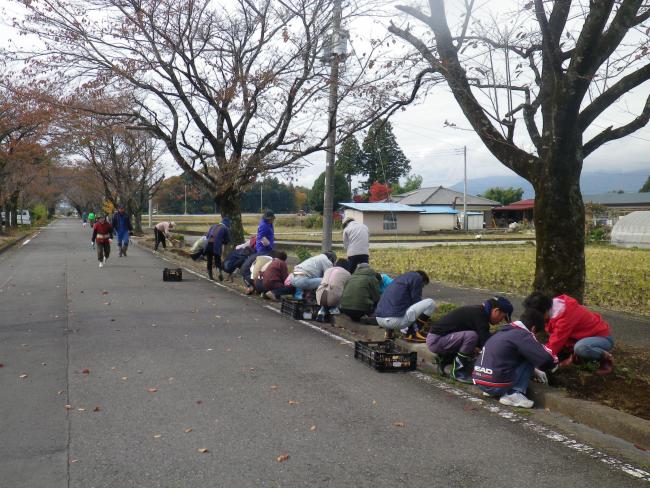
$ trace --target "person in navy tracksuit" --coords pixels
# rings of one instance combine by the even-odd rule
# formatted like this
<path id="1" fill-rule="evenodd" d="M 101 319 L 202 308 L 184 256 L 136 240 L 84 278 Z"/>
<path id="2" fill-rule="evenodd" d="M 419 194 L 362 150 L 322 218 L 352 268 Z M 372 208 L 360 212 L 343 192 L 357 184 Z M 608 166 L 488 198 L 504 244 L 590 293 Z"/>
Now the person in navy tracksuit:
<path id="1" fill-rule="evenodd" d="M 519 320 L 504 326 L 487 340 L 474 366 L 473 381 L 487 396 L 500 396 L 499 402 L 505 405 L 527 408 L 532 408 L 534 402 L 525 396 L 532 374 L 542 383 L 547 383 L 547 377 L 544 371 L 555 370 L 558 366 L 558 360 L 551 350 L 537 341 L 535 334 L 544 330 L 544 315 L 533 308 L 527 308 Z"/>
<path id="2" fill-rule="evenodd" d="M 129 243 L 129 236 L 133 229 L 131 224 L 130 217 L 125 210 L 125 206 L 120 204 L 118 207 L 118 211 L 114 213 L 112 220 L 112 227 L 117 236 L 118 245 L 119 251 L 120 249 L 119 257 L 126 257 Z"/>

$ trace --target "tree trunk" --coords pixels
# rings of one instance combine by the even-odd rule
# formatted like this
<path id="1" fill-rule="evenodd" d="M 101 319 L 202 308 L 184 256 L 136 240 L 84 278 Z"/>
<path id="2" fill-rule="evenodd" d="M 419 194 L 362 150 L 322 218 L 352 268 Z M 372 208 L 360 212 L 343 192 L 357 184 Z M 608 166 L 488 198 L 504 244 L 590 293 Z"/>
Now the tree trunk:
<path id="1" fill-rule="evenodd" d="M 229 218 L 231 222 L 230 230 L 231 234 L 231 243 L 238 244 L 244 242 L 244 233 L 241 216 L 241 201 L 240 203 L 241 193 L 229 192 L 215 197 L 215 202 L 219 207 L 222 218 Z"/>
<path id="2" fill-rule="evenodd" d="M 140 234 L 142 234 L 142 212 L 143 211 L 139 210 L 138 211 L 134 211 L 133 215 L 134 219 L 134 229 L 135 233 Z"/>
<path id="3" fill-rule="evenodd" d="M 557 161 L 545 161 L 543 174 L 534 182 L 535 194 L 534 218 L 536 235 L 536 268 L 534 288 L 553 296 L 568 294 L 582 303 L 585 289 L 584 217 L 584 206 L 580 190 L 579 181 L 582 162 L 561 157 L 564 152 L 560 149 L 555 152 Z"/>
<path id="4" fill-rule="evenodd" d="M 18 210 L 18 201 L 20 192 L 17 190 L 12 193 L 9 199 L 8 205 L 8 209 L 10 213 L 10 219 L 8 220 L 9 224 L 9 227 L 16 228 L 18 224 L 17 214 Z"/>

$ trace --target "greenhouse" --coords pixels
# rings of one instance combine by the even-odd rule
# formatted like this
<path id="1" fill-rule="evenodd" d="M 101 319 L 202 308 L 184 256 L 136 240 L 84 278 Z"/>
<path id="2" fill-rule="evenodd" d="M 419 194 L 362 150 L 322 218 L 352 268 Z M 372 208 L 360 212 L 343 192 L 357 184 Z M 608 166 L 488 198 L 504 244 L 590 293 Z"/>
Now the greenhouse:
<path id="1" fill-rule="evenodd" d="M 611 233 L 611 244 L 624 247 L 629 247 L 650 248 L 650 211 L 635 211 L 621 218 L 614 226 Z"/>

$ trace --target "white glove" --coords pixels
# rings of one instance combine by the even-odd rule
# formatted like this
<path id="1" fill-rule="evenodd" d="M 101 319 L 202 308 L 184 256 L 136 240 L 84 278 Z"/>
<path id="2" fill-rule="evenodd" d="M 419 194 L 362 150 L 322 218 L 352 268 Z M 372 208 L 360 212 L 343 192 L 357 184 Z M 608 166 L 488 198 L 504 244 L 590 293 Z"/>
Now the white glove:
<path id="1" fill-rule="evenodd" d="M 534 374 L 535 380 L 543 384 L 548 384 L 548 378 L 546 373 L 538 369 L 534 369 Z"/>
<path id="2" fill-rule="evenodd" d="M 270 243 L 269 239 L 265 237 L 262 238 L 262 243 L 264 246 L 268 246 Z"/>

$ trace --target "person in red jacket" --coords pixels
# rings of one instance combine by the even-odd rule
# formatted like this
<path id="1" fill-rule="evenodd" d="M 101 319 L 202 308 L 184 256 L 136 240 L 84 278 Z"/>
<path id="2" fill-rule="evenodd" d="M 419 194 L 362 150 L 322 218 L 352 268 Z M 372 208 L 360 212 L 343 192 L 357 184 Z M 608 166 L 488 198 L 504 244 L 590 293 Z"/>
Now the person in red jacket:
<path id="1" fill-rule="evenodd" d="M 98 219 L 98 220 L 93 226 L 93 232 L 91 240 L 93 247 L 96 247 L 99 264 L 100 269 L 106 264 L 110 254 L 110 245 L 113 235 L 113 228 L 111 224 L 107 222 L 106 217 L 102 215 Z"/>
<path id="2" fill-rule="evenodd" d="M 544 314 L 546 321 L 545 331 L 550 335 L 546 345 L 554 354 L 565 358 L 560 364 L 564 366 L 581 361 L 600 361 L 600 366 L 595 375 L 606 375 L 611 373 L 613 369 L 613 358 L 611 353 L 614 343 L 612 338 L 610 325 L 602 319 L 599 314 L 592 312 L 582 305 L 575 299 L 567 295 L 561 295 L 552 299 L 548 296 L 540 292 L 534 292 L 524 300 L 524 307 L 536 309 Z"/>

